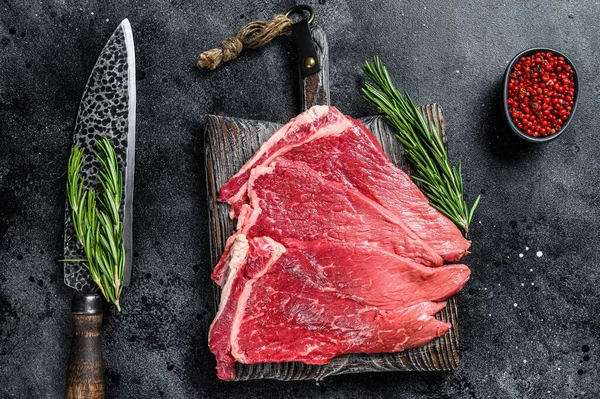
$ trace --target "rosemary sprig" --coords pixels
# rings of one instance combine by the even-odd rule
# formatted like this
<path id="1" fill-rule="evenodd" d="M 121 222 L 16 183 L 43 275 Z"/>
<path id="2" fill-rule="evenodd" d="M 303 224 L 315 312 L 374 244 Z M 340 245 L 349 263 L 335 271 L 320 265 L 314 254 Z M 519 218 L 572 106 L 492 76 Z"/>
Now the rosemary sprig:
<path id="1" fill-rule="evenodd" d="M 464 191 L 460 160 L 457 168 L 450 165 L 448 155 L 441 138 L 436 128 L 427 122 L 406 91 L 403 96 L 394 86 L 386 68 L 377 55 L 372 63 L 365 62 L 363 70 L 376 86 L 366 83 L 362 90 L 363 98 L 378 107 L 385 115 L 386 120 L 397 130 L 397 137 L 404 147 L 407 158 L 416 167 L 416 173 L 412 178 L 422 184 L 424 194 L 428 197 L 430 204 L 444 214 L 463 230 L 467 238 L 474 212 L 481 199 L 479 195 L 470 208 L 464 199 Z"/>
<path id="2" fill-rule="evenodd" d="M 125 253 L 122 241 L 123 228 L 119 212 L 122 200 L 123 184 L 123 177 L 119 169 L 115 151 L 107 138 L 102 138 L 96 143 L 100 153 L 95 153 L 102 165 L 98 178 L 103 190 L 99 197 L 94 190 L 84 190 L 84 179 L 81 172 L 84 149 L 74 146 L 72 150 L 68 165 L 67 194 L 72 213 L 71 217 L 76 234 L 85 251 L 85 259 L 67 259 L 63 261 L 83 261 L 86 265 L 92 278 L 108 302 L 113 302 L 120 312 L 119 300 L 122 290 L 122 285 L 125 257 Z"/>

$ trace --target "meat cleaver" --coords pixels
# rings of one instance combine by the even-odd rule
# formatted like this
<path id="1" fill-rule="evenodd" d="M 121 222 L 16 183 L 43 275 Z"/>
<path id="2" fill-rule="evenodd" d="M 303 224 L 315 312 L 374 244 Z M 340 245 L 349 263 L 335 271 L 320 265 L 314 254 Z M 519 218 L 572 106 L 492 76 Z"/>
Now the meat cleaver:
<path id="1" fill-rule="evenodd" d="M 104 47 L 88 79 L 80 104 L 73 136 L 73 144 L 86 150 L 80 171 L 85 180 L 85 189 L 99 189 L 97 175 L 101 166 L 94 154 L 96 150 L 96 141 L 102 137 L 107 137 L 115 149 L 120 169 L 124 174 L 124 189 L 122 206 L 120 211 L 123 223 L 123 243 L 125 251 L 125 261 L 123 285 L 129 285 L 132 263 L 132 208 L 134 177 L 135 149 L 136 91 L 134 44 L 130 22 L 126 19 L 121 22 Z M 78 291 L 72 299 L 72 317 L 73 333 L 66 380 L 65 398 L 104 398 L 104 378 L 101 348 L 101 329 L 103 313 L 103 299 L 97 292 L 97 288 L 84 264 L 75 262 L 65 262 L 64 267 L 64 283 Z M 85 257 L 83 249 L 78 240 L 71 221 L 71 210 L 67 201 L 64 236 L 64 259 L 80 259 Z"/>

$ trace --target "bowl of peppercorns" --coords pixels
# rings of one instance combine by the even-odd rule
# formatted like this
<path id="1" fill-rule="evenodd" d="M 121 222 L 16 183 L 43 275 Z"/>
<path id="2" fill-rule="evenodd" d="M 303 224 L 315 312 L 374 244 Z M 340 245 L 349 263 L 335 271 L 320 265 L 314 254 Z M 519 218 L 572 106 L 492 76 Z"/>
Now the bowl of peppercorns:
<path id="1" fill-rule="evenodd" d="M 530 142 L 540 143 L 549 141 L 554 139 L 564 132 L 571 121 L 577 104 L 578 88 L 578 77 L 574 66 L 568 58 L 556 50 L 544 48 L 532 48 L 519 53 L 509 64 L 505 74 L 503 96 L 504 109 L 507 121 L 512 130 L 520 137 Z"/>

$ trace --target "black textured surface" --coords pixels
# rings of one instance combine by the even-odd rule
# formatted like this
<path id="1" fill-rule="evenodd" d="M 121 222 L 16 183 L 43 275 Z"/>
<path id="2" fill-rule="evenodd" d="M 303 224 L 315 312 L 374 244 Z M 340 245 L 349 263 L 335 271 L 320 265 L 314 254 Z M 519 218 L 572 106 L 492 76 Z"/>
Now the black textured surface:
<path id="1" fill-rule="evenodd" d="M 278 39 L 266 48 L 250 52 L 212 73 L 196 71 L 194 64 L 198 53 L 217 44 L 242 24 L 256 18 L 267 18 L 292 6 L 294 2 L 135 2 L 35 2 L 4 0 L 0 3 L 0 302 L 0 397 L 56 398 L 62 395 L 70 336 L 70 290 L 62 284 L 62 266 L 53 261 L 61 256 L 65 171 L 77 107 L 88 76 L 102 47 L 121 19 L 128 17 L 133 25 L 138 68 L 138 127 L 134 222 L 134 267 L 132 284 L 124 294 L 122 314 L 106 308 L 104 320 L 104 353 L 108 398 L 266 397 L 299 398 L 393 398 L 596 398 L 600 393 L 597 361 L 599 333 L 598 213 L 600 176 L 597 99 L 600 89 L 597 18 L 600 8 L 595 2 L 485 1 L 470 5 L 464 2 L 324 1 L 315 2 L 318 20 L 329 36 L 331 56 L 332 102 L 346 113 L 361 117 L 374 111 L 360 99 L 361 62 L 379 53 L 396 79 L 420 103 L 439 102 L 446 112 L 451 157 L 463 161 L 468 198 L 484 193 L 472 230 L 473 252 L 465 261 L 473 270 L 472 280 L 459 297 L 463 361 L 460 370 L 449 374 L 389 373 L 335 377 L 322 383 L 261 381 L 223 384 L 215 377 L 214 360 L 206 345 L 208 328 L 214 314 L 209 268 L 201 128 L 202 114 L 212 113 L 285 122 L 299 110 L 299 94 L 290 38 Z M 499 100 L 502 75 L 507 62 L 518 52 L 532 46 L 548 46 L 565 52 L 579 69 L 581 92 L 576 116 L 565 135 L 548 144 L 530 145 L 518 140 L 503 123 Z"/>

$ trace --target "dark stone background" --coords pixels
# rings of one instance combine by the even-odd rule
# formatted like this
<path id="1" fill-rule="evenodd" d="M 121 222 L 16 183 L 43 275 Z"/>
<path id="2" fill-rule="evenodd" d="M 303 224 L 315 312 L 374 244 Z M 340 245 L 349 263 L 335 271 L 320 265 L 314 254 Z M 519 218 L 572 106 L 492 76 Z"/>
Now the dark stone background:
<path id="1" fill-rule="evenodd" d="M 398 86 L 406 88 L 419 103 L 439 102 L 448 117 L 450 156 L 463 161 L 467 198 L 484 195 L 472 229 L 472 254 L 464 260 L 473 269 L 472 280 L 459 296 L 462 366 L 454 373 L 385 373 L 335 377 L 322 383 L 262 381 L 224 384 L 215 377 L 214 360 L 207 347 L 207 331 L 213 316 L 202 136 L 202 114 L 212 113 L 285 122 L 299 111 L 299 94 L 290 38 L 282 38 L 211 73 L 199 72 L 193 64 L 200 51 L 212 47 L 248 21 L 267 18 L 294 5 L 289 1 L 49 1 L 1 0 L 0 15 L 0 397 L 57 398 L 62 395 L 70 334 L 70 299 L 73 292 L 62 284 L 62 267 L 54 261 L 61 256 L 66 162 L 80 96 L 100 50 L 121 19 L 128 17 L 133 25 L 138 71 L 138 120 L 133 283 L 124 294 L 121 315 L 109 308 L 105 317 L 103 342 L 108 398 L 186 398 L 190 397 L 285 398 L 597 398 L 600 394 L 598 365 L 600 320 L 598 256 L 600 118 L 596 104 L 600 88 L 598 3 L 590 1 L 399 1 L 321 0 L 314 5 L 331 44 L 332 103 L 345 112 L 359 117 L 375 112 L 360 97 L 362 62 L 378 53 L 390 69 Z M 535 46 L 548 46 L 561 50 L 574 59 L 580 75 L 581 94 L 576 116 L 567 133 L 552 143 L 532 146 L 516 139 L 503 123 L 499 105 L 501 78 L 507 63 L 518 51 Z"/>

